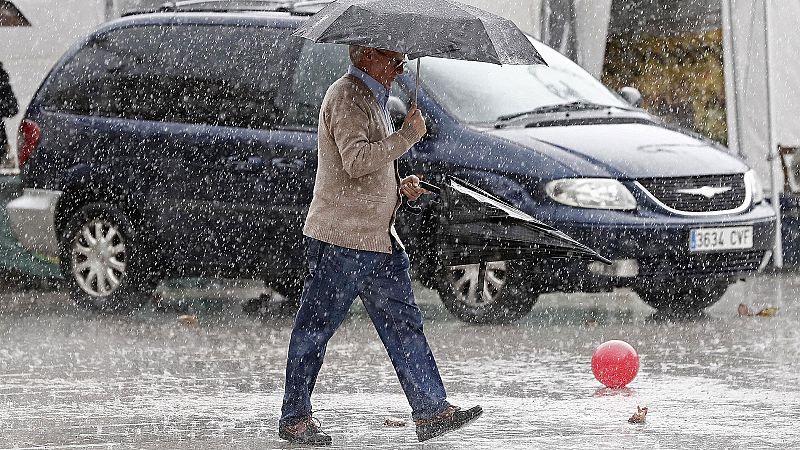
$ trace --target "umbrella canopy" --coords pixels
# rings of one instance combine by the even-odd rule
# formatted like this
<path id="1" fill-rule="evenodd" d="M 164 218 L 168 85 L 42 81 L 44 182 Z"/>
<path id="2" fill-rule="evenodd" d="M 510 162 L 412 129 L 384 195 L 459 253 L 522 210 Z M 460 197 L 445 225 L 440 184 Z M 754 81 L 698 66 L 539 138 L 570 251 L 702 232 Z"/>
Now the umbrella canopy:
<path id="1" fill-rule="evenodd" d="M 338 0 L 327 6 L 311 17 L 293 34 L 317 42 L 347 44 L 384 49 L 404 53 L 411 59 L 428 56 L 478 61 L 499 64 L 545 64 L 543 59 L 525 35 L 510 21 L 477 8 L 450 0 Z"/>
<path id="2" fill-rule="evenodd" d="M 441 199 L 438 218 L 442 257 L 446 265 L 478 264 L 493 261 L 522 260 L 548 258 L 567 258 L 599 261 L 608 264 L 612 263 L 590 248 L 578 242 L 562 232 L 536 219 L 506 202 L 467 182 L 454 177 L 447 177 L 446 183 L 440 188 L 424 182 L 423 187 L 439 195 Z"/>

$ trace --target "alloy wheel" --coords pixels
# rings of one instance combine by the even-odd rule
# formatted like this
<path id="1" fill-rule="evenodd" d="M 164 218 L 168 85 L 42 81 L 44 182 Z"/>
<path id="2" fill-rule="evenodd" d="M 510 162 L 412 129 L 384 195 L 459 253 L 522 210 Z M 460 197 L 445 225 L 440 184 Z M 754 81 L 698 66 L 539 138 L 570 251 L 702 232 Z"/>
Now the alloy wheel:
<path id="1" fill-rule="evenodd" d="M 126 273 L 127 252 L 125 238 L 116 225 L 106 220 L 97 219 L 83 225 L 73 241 L 71 257 L 72 274 L 80 288 L 91 296 L 100 297 L 108 296 L 118 289 Z"/>

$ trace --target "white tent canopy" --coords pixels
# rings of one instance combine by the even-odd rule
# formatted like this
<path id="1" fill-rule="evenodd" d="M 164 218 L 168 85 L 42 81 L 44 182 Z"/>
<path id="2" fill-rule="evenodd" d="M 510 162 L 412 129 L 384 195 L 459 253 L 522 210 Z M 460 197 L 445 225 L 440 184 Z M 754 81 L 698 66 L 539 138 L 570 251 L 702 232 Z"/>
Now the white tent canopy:
<path id="1" fill-rule="evenodd" d="M 723 21 L 725 45 L 726 84 L 730 149 L 737 151 L 766 181 L 770 175 L 770 164 L 766 157 L 770 149 L 770 125 L 769 102 L 771 101 L 774 113 L 772 127 L 774 131 L 775 145 L 790 146 L 800 146 L 800 72 L 796 63 L 800 50 L 800 35 L 796 31 L 797 21 L 800 16 L 800 0 L 773 2 L 766 0 L 723 0 L 724 10 Z M 765 1 L 769 8 L 769 30 L 765 18 Z"/>
<path id="2" fill-rule="evenodd" d="M 783 174 L 780 160 L 777 156 L 777 146 L 800 147 L 800 72 L 797 65 L 797 56 L 800 52 L 800 34 L 796 33 L 797 21 L 800 16 L 800 0 L 788 0 L 777 2 L 766 0 L 721 0 L 723 5 L 723 28 L 725 45 L 726 97 L 728 116 L 729 147 L 740 155 L 751 166 L 755 169 L 763 180 L 770 180 L 774 199 L 773 203 L 779 211 L 779 196 L 783 188 Z M 782 266 L 782 252 L 776 252 L 775 264 Z M 776 248 L 781 248 L 780 225 L 779 221 Z"/>

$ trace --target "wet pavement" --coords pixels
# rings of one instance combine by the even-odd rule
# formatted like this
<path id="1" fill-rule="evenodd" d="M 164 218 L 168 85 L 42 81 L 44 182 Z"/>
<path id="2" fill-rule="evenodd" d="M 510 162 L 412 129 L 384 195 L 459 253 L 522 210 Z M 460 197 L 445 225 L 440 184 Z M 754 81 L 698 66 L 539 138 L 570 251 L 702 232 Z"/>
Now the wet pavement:
<path id="1" fill-rule="evenodd" d="M 702 317 L 678 322 L 657 316 L 632 293 L 544 296 L 529 316 L 517 324 L 502 326 L 469 326 L 449 316 L 432 290 L 417 289 L 426 318 L 426 329 L 452 402 L 467 406 L 478 403 L 486 409 L 483 417 L 467 428 L 421 445 L 416 442 L 413 427 L 384 428 L 386 417 L 408 418 L 410 411 L 383 348 L 362 307 L 357 307 L 331 342 L 314 397 L 315 413 L 334 440 L 334 447 L 393 448 L 412 446 L 439 448 L 798 448 L 800 441 L 800 275 L 764 276 L 735 286 Z M 291 318 L 260 319 L 242 314 L 237 301 L 253 291 L 237 287 L 203 293 L 205 298 L 191 300 L 199 322 L 196 326 L 178 322 L 176 313 L 145 309 L 128 316 L 95 314 L 73 307 L 62 293 L 4 293 L 0 299 L 0 448 L 53 448 L 252 449 L 291 447 L 275 436 Z M 594 347 L 608 339 L 624 339 L 638 349 L 642 364 L 638 377 L 624 390 L 604 390 L 591 374 L 590 359 Z M 737 304 L 780 307 L 776 317 L 737 317 Z M 626 422 L 638 405 L 650 407 L 646 424 L 632 425 Z M 195 298 L 198 292 L 172 292 L 164 295 Z"/>

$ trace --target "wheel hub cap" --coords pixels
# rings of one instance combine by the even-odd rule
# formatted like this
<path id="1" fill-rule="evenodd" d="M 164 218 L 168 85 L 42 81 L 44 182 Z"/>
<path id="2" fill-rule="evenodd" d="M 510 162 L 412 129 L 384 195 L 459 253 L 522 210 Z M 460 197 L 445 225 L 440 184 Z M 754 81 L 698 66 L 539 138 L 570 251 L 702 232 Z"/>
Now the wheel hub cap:
<path id="1" fill-rule="evenodd" d="M 79 233 L 73 241 L 71 266 L 73 275 L 80 288 L 92 296 L 101 297 L 110 295 L 119 287 L 126 272 L 126 245 L 124 237 L 116 225 L 107 221 L 98 219 L 83 225 Z"/>
<path id="2" fill-rule="evenodd" d="M 480 264 L 474 264 L 449 267 L 450 281 L 458 301 L 471 307 L 484 307 L 492 303 L 496 302 L 501 295 L 507 281 L 506 274 L 506 261 L 486 262 L 484 277 L 483 289 L 478 291 L 478 283 L 480 268 Z"/>

